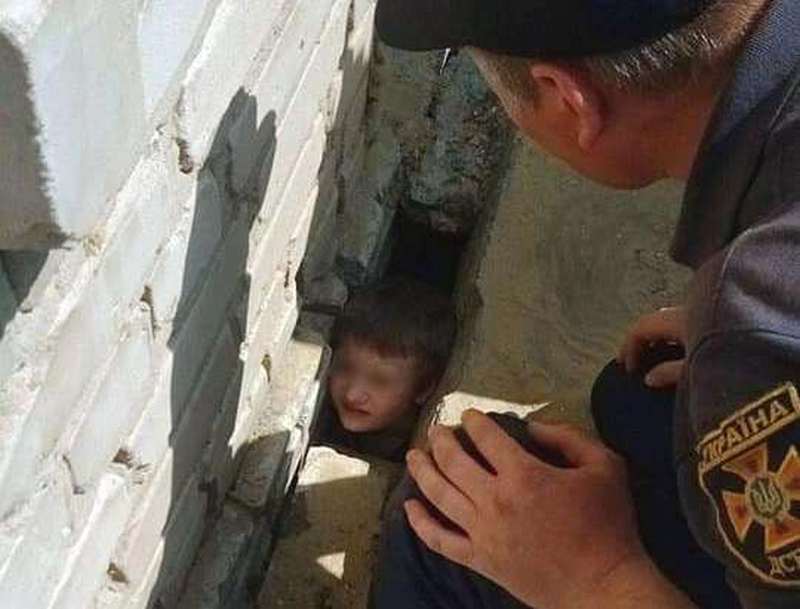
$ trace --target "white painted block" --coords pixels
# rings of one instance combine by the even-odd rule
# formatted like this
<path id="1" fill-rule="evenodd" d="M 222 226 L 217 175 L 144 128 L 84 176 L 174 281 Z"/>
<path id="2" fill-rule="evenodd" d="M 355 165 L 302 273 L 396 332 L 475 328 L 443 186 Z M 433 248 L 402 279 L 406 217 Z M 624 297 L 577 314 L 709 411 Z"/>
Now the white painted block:
<path id="1" fill-rule="evenodd" d="M 218 8 L 201 49 L 191 65 L 183 83 L 177 112 L 179 133 L 185 145 L 184 153 L 194 167 L 202 165 L 214 140 L 221 119 L 237 92 L 242 86 L 245 77 L 253 62 L 265 33 L 270 31 L 268 27 L 279 14 L 282 3 L 271 0 L 224 0 Z"/>
<path id="2" fill-rule="evenodd" d="M 61 569 L 65 563 L 71 546 L 73 532 L 69 501 L 72 489 L 67 476 L 53 478 L 35 498 L 28 510 L 17 514 L 13 519 L 3 521 L 3 536 L 13 531 L 19 535 L 13 545 L 13 549 L 0 569 L 0 607 L 31 608 L 45 607 L 49 596 L 58 584 Z"/>
<path id="3" fill-rule="evenodd" d="M 267 163 L 261 168 L 258 180 L 258 192 L 262 194 L 260 215 L 263 230 L 263 220 L 269 218 L 282 196 L 301 150 L 300 146 L 308 139 L 313 131 L 317 114 L 324 112 L 327 102 L 327 90 L 337 71 L 343 48 L 349 2 L 340 0 L 334 6 L 321 40 L 315 51 L 301 84 L 290 107 L 287 111 L 286 119 L 278 130 L 272 163 Z M 256 232 L 256 242 L 259 236 Z"/>
<path id="4" fill-rule="evenodd" d="M 281 201 L 269 213 L 263 212 L 257 222 L 262 228 L 254 227 L 251 239 L 252 251 L 248 265 L 248 271 L 250 275 L 250 291 L 248 301 L 247 327 L 251 328 L 259 314 L 271 285 L 276 279 L 276 275 L 285 274 L 288 254 L 287 249 L 294 233 L 307 214 L 309 224 L 313 213 L 313 202 L 309 195 L 316 191 L 317 175 L 322 161 L 326 139 L 321 114 L 317 119 L 312 136 L 304 146 Z"/>
<path id="5" fill-rule="evenodd" d="M 213 174 L 209 171 L 202 171 L 185 207 L 185 217 L 160 254 L 153 276 L 149 281 L 151 301 L 155 318 L 159 326 L 166 325 L 173 321 L 181 305 L 188 302 L 203 283 L 204 273 L 212 263 L 219 243 L 222 238 L 225 202 Z"/>
<path id="6" fill-rule="evenodd" d="M 173 482 L 179 488 L 197 466 L 211 437 L 212 427 L 222 410 L 224 398 L 228 387 L 234 379 L 239 365 L 239 351 L 227 327 L 220 338 L 210 361 L 203 373 L 184 415 L 175 432 L 170 444 L 174 453 Z"/>
<path id="7" fill-rule="evenodd" d="M 138 19 L 138 49 L 142 73 L 145 107 L 148 115 L 152 114 L 176 77 L 180 75 L 180 68 L 196 45 L 196 39 L 201 37 L 210 15 L 220 0 L 183 0 L 177 3 L 171 0 L 149 0 L 143 4 Z"/>
<path id="8" fill-rule="evenodd" d="M 16 425 L 16 434 L 6 438 L 0 450 L 0 478 L 3 488 L 0 498 L 0 519 L 15 504 L 30 495 L 34 490 L 40 461 L 52 451 L 83 390 L 112 352 L 118 338 L 114 321 L 113 296 L 99 287 L 80 303 L 63 326 L 44 384 L 32 409 L 26 413 L 24 422 Z"/>
<path id="9" fill-rule="evenodd" d="M 150 484 L 147 493 L 138 503 L 121 536 L 112 556 L 113 563 L 124 573 L 126 578 L 134 588 L 145 578 L 151 559 L 155 554 L 167 528 L 171 513 L 178 513 L 186 507 L 183 501 L 191 501 L 200 479 L 192 477 L 184 488 L 175 488 L 172 483 L 173 453 L 170 451 L 159 467 L 154 478 Z"/>
<path id="10" fill-rule="evenodd" d="M 221 410 L 210 432 L 209 447 L 204 456 L 205 464 L 205 481 L 215 487 L 218 500 L 222 500 L 233 482 L 241 456 L 241 449 L 249 436 L 258 403 L 255 396 L 263 392 L 263 387 L 267 384 L 266 375 L 262 367 L 257 374 L 252 387 L 245 387 L 242 383 L 242 368 L 241 365 L 228 388 Z"/>
<path id="11" fill-rule="evenodd" d="M 345 114 L 353 103 L 353 99 L 363 81 L 367 79 L 371 62 L 374 36 L 374 4 L 370 1 L 366 13 L 360 16 L 355 14 L 354 29 L 349 32 L 345 51 L 341 67 L 343 72 L 343 86 L 341 95 L 340 104 Z M 354 5 L 360 4 L 357 0 Z"/>
<path id="12" fill-rule="evenodd" d="M 194 395 L 188 408 L 178 408 L 174 405 L 175 381 L 171 358 L 166 361 L 153 397 L 149 403 L 131 435 L 124 443 L 124 447 L 136 462 L 147 466 L 153 471 L 158 468 L 170 448 L 179 448 L 186 456 L 181 455 L 175 468 L 185 470 L 187 462 L 198 457 L 201 451 L 197 447 L 206 440 L 217 413 L 221 408 L 221 403 L 228 385 L 235 377 L 235 371 L 239 363 L 237 345 L 226 326 L 219 337 L 213 354 L 200 382 L 192 385 Z"/>
<path id="13" fill-rule="evenodd" d="M 185 176 L 179 171 L 175 149 L 170 142 L 158 137 L 152 143 L 147 155 L 140 161 L 117 199 L 116 205 L 122 218 L 112 227 L 106 227 L 98 233 L 98 238 L 107 242 L 107 248 L 98 272 L 98 280 L 114 296 L 115 308 L 123 312 L 135 305 L 142 298 L 145 280 L 153 271 L 158 254 L 165 241 L 173 231 L 184 208 L 189 191 L 198 189 L 194 178 Z"/>
<path id="14" fill-rule="evenodd" d="M 122 532 L 128 515 L 132 506 L 130 492 L 123 478 L 113 474 L 107 474 L 100 482 L 96 503 L 87 527 L 67 561 L 63 566 L 63 576 L 47 609 L 71 609 L 88 606 L 92 598 L 101 586 L 114 548 Z"/>
<path id="15" fill-rule="evenodd" d="M 53 236 L 83 237 L 91 230 L 126 177 L 148 134 L 134 20 L 137 4 L 89 0 L 49 3 L 14 0 L 5 3 L 0 18 L 0 72 L 4 84 L 0 96 L 0 142 L 0 247 L 34 247 L 53 242 Z"/>
<path id="16" fill-rule="evenodd" d="M 376 0 L 353 0 L 353 24 L 361 24 L 366 19 L 374 19 L 374 12 Z"/>
<path id="17" fill-rule="evenodd" d="M 169 340 L 169 348 L 172 353 L 173 365 L 171 375 L 171 396 L 173 412 L 179 417 L 193 388 L 201 366 L 218 334 L 235 295 L 243 283 L 247 253 L 247 232 L 244 220 L 238 220 L 231 228 L 204 285 L 186 318 L 174 331 Z"/>
<path id="18" fill-rule="evenodd" d="M 110 464 L 141 413 L 152 390 L 152 342 L 149 311 L 139 311 L 134 316 L 107 373 L 85 416 L 71 438 L 70 445 L 66 455 L 72 471 L 74 484 L 81 489 L 85 489 L 96 482 L 101 474 Z"/>
<path id="19" fill-rule="evenodd" d="M 272 50 L 266 63 L 250 95 L 248 106 L 233 125 L 228 137 L 230 147 L 233 154 L 233 186 L 241 192 L 252 172 L 260 151 L 266 145 L 273 145 L 274 130 L 285 121 L 287 109 L 294 96 L 317 46 L 335 0 L 317 0 L 313 2 L 299 2 L 295 7 Z"/>

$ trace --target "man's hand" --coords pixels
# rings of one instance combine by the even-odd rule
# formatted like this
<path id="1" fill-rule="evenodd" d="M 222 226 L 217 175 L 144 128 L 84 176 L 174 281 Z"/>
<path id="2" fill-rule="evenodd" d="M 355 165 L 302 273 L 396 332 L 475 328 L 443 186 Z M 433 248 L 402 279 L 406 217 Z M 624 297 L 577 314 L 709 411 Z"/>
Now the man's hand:
<path id="1" fill-rule="evenodd" d="M 660 310 L 642 317 L 629 329 L 616 360 L 625 365 L 626 370 L 630 373 L 638 369 L 643 351 L 655 343 L 664 342 L 676 343 L 685 346 L 686 342 L 686 325 L 685 309 L 681 307 L 673 307 Z M 645 383 L 655 389 L 661 389 L 673 387 L 677 384 L 684 364 L 684 360 L 677 360 L 663 363 L 650 370 L 645 378 Z"/>
<path id="2" fill-rule="evenodd" d="M 616 597 L 630 597 L 639 606 L 680 608 L 692 606 L 660 577 L 642 549 L 627 488 L 625 466 L 619 457 L 582 433 L 567 427 L 531 424 L 533 438 L 544 447 L 562 455 L 569 468 L 559 468 L 546 464 L 527 452 L 486 416 L 473 410 L 464 415 L 463 427 L 494 471 L 486 471 L 463 450 L 451 429 L 437 427 L 431 432 L 431 454 L 417 450 L 409 453 L 409 469 L 424 495 L 458 528 L 445 525 L 419 501 L 409 501 L 405 507 L 411 526 L 424 543 L 434 551 L 489 578 L 523 602 L 539 609 L 582 609 L 630 606 L 616 603 Z"/>

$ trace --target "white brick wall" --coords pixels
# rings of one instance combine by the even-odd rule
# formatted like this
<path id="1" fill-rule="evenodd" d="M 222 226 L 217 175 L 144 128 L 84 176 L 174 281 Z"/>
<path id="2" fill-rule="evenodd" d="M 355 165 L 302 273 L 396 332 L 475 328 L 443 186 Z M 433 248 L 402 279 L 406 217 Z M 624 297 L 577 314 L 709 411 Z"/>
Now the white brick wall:
<path id="1" fill-rule="evenodd" d="M 373 0 L 150 0 L 142 2 L 6 0 L 0 13 L 0 310 L 0 594 L 0 607 L 19 609 L 126 609 L 175 606 L 208 524 L 223 503 L 254 425 L 306 430 L 312 415 L 291 405 L 308 402 L 308 382 L 285 377 L 297 350 L 287 349 L 304 300 L 295 283 L 301 265 L 323 276 L 335 266 L 338 184 L 359 178 L 372 29 Z M 278 470 L 296 468 L 299 455 Z"/>

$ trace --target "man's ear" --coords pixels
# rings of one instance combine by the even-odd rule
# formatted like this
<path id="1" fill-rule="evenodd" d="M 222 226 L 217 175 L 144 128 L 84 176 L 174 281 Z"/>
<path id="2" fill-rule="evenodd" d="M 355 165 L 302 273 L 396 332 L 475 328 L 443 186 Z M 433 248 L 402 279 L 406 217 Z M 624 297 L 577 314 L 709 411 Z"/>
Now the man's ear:
<path id="1" fill-rule="evenodd" d="M 576 127 L 577 144 L 585 151 L 591 149 L 606 126 L 606 109 L 602 93 L 589 78 L 573 69 L 556 64 L 533 62 L 530 68 L 531 77 L 535 80 L 537 90 L 545 102 L 558 105 L 562 111 L 570 113 Z"/>

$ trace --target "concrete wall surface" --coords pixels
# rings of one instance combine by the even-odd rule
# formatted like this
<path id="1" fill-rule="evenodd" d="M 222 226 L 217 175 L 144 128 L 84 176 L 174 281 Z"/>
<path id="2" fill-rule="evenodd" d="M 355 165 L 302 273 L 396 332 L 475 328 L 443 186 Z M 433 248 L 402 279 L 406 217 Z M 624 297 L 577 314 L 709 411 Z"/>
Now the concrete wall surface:
<path id="1" fill-rule="evenodd" d="M 276 465 L 258 480 L 280 498 L 304 448 L 327 352 L 323 342 L 294 333 L 301 309 L 310 301 L 340 304 L 348 292 L 335 273 L 346 221 L 376 198 L 349 196 L 361 188 L 374 9 L 372 0 L 57 0 L 6 0 L 0 4 L 0 549 L 0 607 L 19 609 L 125 609 L 177 607 L 188 585 L 197 600 L 183 606 L 220 606 L 232 584 L 188 574 L 202 545 L 214 554 L 220 533 L 209 533 L 215 521 L 235 532 L 252 530 L 252 505 L 229 494 L 246 447 L 260 429 L 259 450 L 271 451 Z"/>

